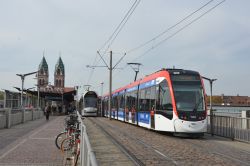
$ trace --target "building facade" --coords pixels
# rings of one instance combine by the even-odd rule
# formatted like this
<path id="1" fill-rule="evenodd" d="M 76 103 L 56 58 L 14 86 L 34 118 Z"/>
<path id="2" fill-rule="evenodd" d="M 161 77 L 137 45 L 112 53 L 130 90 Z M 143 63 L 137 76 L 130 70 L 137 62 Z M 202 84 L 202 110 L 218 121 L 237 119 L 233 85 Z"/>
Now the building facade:
<path id="1" fill-rule="evenodd" d="M 37 83 L 38 86 L 40 91 L 43 92 L 60 93 L 64 93 L 65 83 L 65 70 L 63 62 L 60 56 L 55 66 L 54 73 L 54 85 L 51 85 L 49 81 L 49 70 L 47 62 L 44 56 L 38 68 Z"/>

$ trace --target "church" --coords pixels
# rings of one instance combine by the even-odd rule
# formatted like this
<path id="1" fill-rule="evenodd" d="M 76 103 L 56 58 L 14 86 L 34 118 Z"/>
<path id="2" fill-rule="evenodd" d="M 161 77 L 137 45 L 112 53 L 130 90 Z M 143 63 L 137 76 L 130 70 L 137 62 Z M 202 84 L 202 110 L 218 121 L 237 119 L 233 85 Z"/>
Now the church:
<path id="1" fill-rule="evenodd" d="M 38 69 L 37 80 L 37 85 L 40 96 L 46 100 L 47 101 L 55 101 L 60 102 L 66 105 L 67 105 L 71 102 L 74 101 L 74 96 L 76 93 L 76 91 L 74 87 L 65 87 L 65 69 L 64 64 L 60 56 L 55 66 L 54 73 L 54 84 L 52 85 L 49 81 L 49 68 L 46 60 L 44 56 L 43 56 L 42 60 L 39 65 Z"/>

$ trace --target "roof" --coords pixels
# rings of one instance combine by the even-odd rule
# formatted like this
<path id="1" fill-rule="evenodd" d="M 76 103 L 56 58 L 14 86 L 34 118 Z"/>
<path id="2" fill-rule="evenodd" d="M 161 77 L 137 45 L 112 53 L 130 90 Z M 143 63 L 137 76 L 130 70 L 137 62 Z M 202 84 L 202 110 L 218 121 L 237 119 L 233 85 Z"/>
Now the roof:
<path id="1" fill-rule="evenodd" d="M 48 72 L 48 65 L 44 56 L 43 57 L 41 63 L 39 65 L 38 71 L 41 71 L 39 70 L 44 69 L 44 71 Z"/>
<path id="2" fill-rule="evenodd" d="M 59 68 L 61 70 L 63 75 L 65 74 L 64 65 L 62 60 L 60 56 L 55 66 L 55 75 L 56 73 L 56 72 Z"/>

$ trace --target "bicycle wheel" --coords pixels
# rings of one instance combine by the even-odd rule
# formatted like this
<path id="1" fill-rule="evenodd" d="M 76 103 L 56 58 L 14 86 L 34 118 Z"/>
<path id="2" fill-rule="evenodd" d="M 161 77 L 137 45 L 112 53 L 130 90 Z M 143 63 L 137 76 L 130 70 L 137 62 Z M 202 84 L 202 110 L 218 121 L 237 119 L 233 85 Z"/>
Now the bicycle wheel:
<path id="1" fill-rule="evenodd" d="M 70 151 L 68 150 L 72 149 L 73 143 L 72 145 L 72 140 L 71 139 L 73 138 L 69 137 L 67 138 L 66 138 L 63 140 L 62 141 L 60 146 L 60 150 L 62 151 L 63 154 L 65 151 Z"/>
<path id="2" fill-rule="evenodd" d="M 55 144 L 58 149 L 62 148 L 61 147 L 62 140 L 63 141 L 66 137 L 66 132 L 61 132 L 63 133 L 59 133 L 56 138 L 55 140 Z"/>
<path id="3" fill-rule="evenodd" d="M 80 141 L 77 141 L 76 146 L 74 147 L 76 147 L 75 151 L 74 162 L 74 166 L 77 166 L 78 161 L 80 153 Z"/>

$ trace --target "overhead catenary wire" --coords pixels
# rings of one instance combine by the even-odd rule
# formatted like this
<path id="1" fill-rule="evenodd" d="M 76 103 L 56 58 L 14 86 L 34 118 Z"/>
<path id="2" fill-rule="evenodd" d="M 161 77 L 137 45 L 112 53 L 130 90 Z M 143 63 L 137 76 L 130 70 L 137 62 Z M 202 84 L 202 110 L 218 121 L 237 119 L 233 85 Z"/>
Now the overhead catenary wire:
<path id="1" fill-rule="evenodd" d="M 103 54 L 104 55 L 101 55 L 99 54 L 101 58 L 100 58 L 97 63 L 97 59 L 96 57 L 93 63 L 93 66 L 97 65 L 101 60 L 104 60 L 103 57 L 106 53 L 107 51 L 111 46 L 123 28 L 135 10 L 139 4 L 141 0 L 135 0 L 134 2 L 124 17 L 115 30 L 109 38 L 98 51 L 99 53 L 108 43 L 108 47 L 105 50 Z M 88 83 L 89 83 L 94 73 L 95 68 L 92 68 L 92 69 L 88 78 L 87 84 Z"/>
<path id="2" fill-rule="evenodd" d="M 141 0 L 138 0 L 134 7 L 127 17 L 125 21 L 123 23 L 121 27 L 116 34 L 113 39 L 112 39 L 105 52 L 110 48 L 114 41 L 117 37 L 118 35 L 121 31 L 131 16 L 139 4 Z"/>
<path id="3" fill-rule="evenodd" d="M 134 60 L 138 59 L 143 56 L 149 52 L 162 44 L 173 37 L 177 34 L 182 31 L 186 28 L 190 26 L 192 24 L 197 21 L 205 15 L 210 12 L 217 7 L 226 1 L 227 0 L 222 0 L 222 1 L 218 3 L 199 16 L 196 18 L 192 20 L 192 21 L 185 25 L 181 28 L 171 35 L 170 35 L 153 46 L 149 49 L 147 50 L 141 55 L 134 59 Z"/>
<path id="4" fill-rule="evenodd" d="M 186 20 L 192 16 L 196 13 L 198 12 L 207 6 L 215 0 L 210 0 L 197 9 L 189 14 L 189 15 L 186 16 L 176 23 L 165 30 L 157 35 L 151 39 L 143 43 L 138 46 L 133 48 L 126 52 L 122 58 L 119 62 L 120 63 L 123 58 L 124 60 L 124 58 L 127 54 L 131 54 L 130 53 L 135 51 L 145 46 L 153 41 L 154 41 L 158 38 L 159 38 L 165 34 L 179 25 Z"/>
<path id="5" fill-rule="evenodd" d="M 142 54 L 133 59 L 132 61 L 134 61 L 142 57 L 143 56 L 144 56 L 157 47 L 158 47 L 162 44 L 176 35 L 180 32 L 184 30 L 184 29 L 188 27 L 192 24 L 197 21 L 205 15 L 207 14 L 223 3 L 227 0 L 222 0 L 222 1 L 216 4 L 212 7 L 207 10 L 207 11 L 203 13 L 199 16 L 194 19 L 187 24 L 183 26 L 178 30 L 174 33 L 170 35 L 148 49 Z M 117 74 L 123 70 L 127 67 L 128 67 L 127 63 L 126 66 L 125 64 L 123 68 L 122 66 L 122 70 L 120 70 Z"/>
<path id="6" fill-rule="evenodd" d="M 209 1 L 196 10 L 191 13 L 190 14 L 183 18 L 175 24 L 171 26 L 151 39 L 133 48 L 126 52 L 128 54 L 137 50 L 141 48 L 155 40 L 171 30 L 192 16 L 196 13 L 198 12 L 214 1 L 215 0 L 211 0 Z"/>
<path id="7" fill-rule="evenodd" d="M 137 4 L 138 0 L 135 0 L 135 1 L 130 8 L 123 18 L 122 20 L 111 35 L 108 39 L 98 50 L 100 52 L 108 43 L 113 37 L 120 28 L 122 25 L 124 21 L 125 20 L 129 20 L 127 19 L 129 15 L 130 18 L 131 13 L 132 15 L 131 10 L 133 9 L 132 13 L 133 12 L 138 5 L 139 4 L 138 2 Z M 135 4 L 136 6 L 134 9 Z M 140 0 L 138 1 L 140 2 Z"/>

